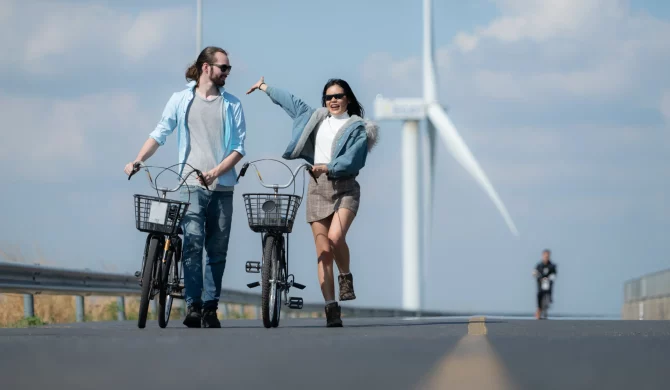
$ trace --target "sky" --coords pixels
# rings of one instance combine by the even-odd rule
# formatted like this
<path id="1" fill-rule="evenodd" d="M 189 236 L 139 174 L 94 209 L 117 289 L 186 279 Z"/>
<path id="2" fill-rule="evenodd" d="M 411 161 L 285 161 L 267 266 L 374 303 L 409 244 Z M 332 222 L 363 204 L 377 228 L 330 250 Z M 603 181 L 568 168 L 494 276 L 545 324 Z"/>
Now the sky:
<path id="1" fill-rule="evenodd" d="M 474 0 L 467 2 L 434 0 L 434 28 L 439 100 L 505 204 L 521 235 L 514 237 L 483 190 L 449 154 L 443 142 L 437 144 L 432 232 L 423 271 L 424 307 L 434 311 L 529 312 L 535 309 L 535 285 L 530 273 L 545 248 L 551 248 L 558 270 L 553 310 L 559 313 L 620 315 L 625 280 L 670 267 L 666 246 L 670 225 L 670 209 L 665 202 L 670 188 L 670 41 L 670 4 L 648 0 Z M 140 268 L 145 235 L 134 228 L 133 193 L 152 193 L 143 174 L 128 181 L 123 171 L 156 125 L 170 94 L 185 88 L 184 69 L 195 60 L 196 1 L 72 1 L 0 0 L 0 113 L 3 141 L 0 145 L 0 179 L 3 184 L 0 206 L 0 259 L 131 274 Z M 246 161 L 262 158 L 280 158 L 289 140 L 291 119 L 263 93 L 244 94 L 263 75 L 267 84 L 285 88 L 312 105 L 319 105 L 321 89 L 329 77 L 347 79 L 372 120 L 374 96 L 421 97 L 422 1 L 402 1 L 391 7 L 384 0 L 323 2 L 218 1 L 204 0 L 203 44 L 225 47 L 233 67 L 225 89 L 241 99 L 247 120 Z M 357 300 L 344 305 L 402 307 L 402 123 L 380 120 L 380 140 L 358 179 L 362 189 L 361 207 L 348 235 Z M 262 190 L 254 175 L 247 175 L 235 189 L 233 226 L 223 287 L 243 290 L 260 275 L 244 273 L 244 262 L 261 258 L 260 236 L 248 228 L 241 193 Z M 307 285 L 301 296 L 308 302 L 322 302 L 316 276 L 316 254 L 302 205 L 290 240 L 290 266 L 297 282 Z M 174 134 L 148 163 L 166 166 L 178 162 Z M 286 169 L 263 163 L 259 165 L 267 181 L 288 182 Z M 295 168 L 299 161 L 285 162 Z"/>

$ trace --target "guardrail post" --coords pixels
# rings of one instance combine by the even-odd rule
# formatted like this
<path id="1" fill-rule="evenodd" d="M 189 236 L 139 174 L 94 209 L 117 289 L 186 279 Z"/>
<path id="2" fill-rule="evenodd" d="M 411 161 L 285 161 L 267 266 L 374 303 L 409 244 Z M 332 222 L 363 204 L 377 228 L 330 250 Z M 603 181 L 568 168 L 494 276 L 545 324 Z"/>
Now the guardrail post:
<path id="1" fill-rule="evenodd" d="M 222 312 L 224 320 L 229 318 L 229 308 L 228 303 L 224 303 L 222 306 Z"/>
<path id="2" fill-rule="evenodd" d="M 243 319 L 245 314 L 244 307 L 244 305 L 240 304 L 239 306 L 239 310 L 240 318 Z"/>
<path id="3" fill-rule="evenodd" d="M 153 313 L 156 317 L 156 318 L 158 317 L 157 308 L 157 300 L 155 300 L 159 297 L 156 296 L 156 299 L 152 300 L 150 302 L 151 313 Z"/>
<path id="4" fill-rule="evenodd" d="M 256 308 L 256 319 L 261 319 L 262 316 L 261 311 L 261 307 L 259 306 L 254 307 Z"/>
<path id="5" fill-rule="evenodd" d="M 26 318 L 30 317 L 34 317 L 34 298 L 32 294 L 24 294 L 24 317 Z"/>
<path id="6" fill-rule="evenodd" d="M 124 321 L 126 320 L 125 313 L 125 300 L 124 296 L 119 296 L 117 299 L 117 320 L 120 321 Z"/>
<path id="7" fill-rule="evenodd" d="M 182 310 L 181 315 L 181 319 L 184 319 L 186 315 L 187 311 L 187 306 L 186 299 L 182 299 L 184 300 L 181 300 L 181 304 Z"/>
<path id="8" fill-rule="evenodd" d="M 84 315 L 85 311 L 84 302 L 84 297 L 82 296 L 75 296 L 76 310 L 76 322 L 84 322 Z"/>

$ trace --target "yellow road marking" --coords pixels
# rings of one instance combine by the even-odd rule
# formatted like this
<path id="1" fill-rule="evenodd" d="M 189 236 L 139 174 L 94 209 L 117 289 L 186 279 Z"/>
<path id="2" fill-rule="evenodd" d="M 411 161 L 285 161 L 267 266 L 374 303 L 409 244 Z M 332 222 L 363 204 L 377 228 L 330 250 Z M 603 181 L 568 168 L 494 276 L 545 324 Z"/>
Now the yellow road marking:
<path id="1" fill-rule="evenodd" d="M 484 389 L 495 389 L 506 390 L 515 388 L 499 357 L 491 346 L 486 336 L 487 332 L 485 317 L 474 317 L 469 320 L 468 327 L 468 332 L 456 345 L 453 350 L 440 361 L 429 374 L 425 380 L 415 388 L 420 389 L 438 389 L 442 390 L 461 389 L 475 390 Z"/>
<path id="2" fill-rule="evenodd" d="M 469 319 L 468 330 L 468 335 L 476 336 L 483 335 L 487 335 L 487 330 L 486 326 L 485 317 L 473 317 Z"/>

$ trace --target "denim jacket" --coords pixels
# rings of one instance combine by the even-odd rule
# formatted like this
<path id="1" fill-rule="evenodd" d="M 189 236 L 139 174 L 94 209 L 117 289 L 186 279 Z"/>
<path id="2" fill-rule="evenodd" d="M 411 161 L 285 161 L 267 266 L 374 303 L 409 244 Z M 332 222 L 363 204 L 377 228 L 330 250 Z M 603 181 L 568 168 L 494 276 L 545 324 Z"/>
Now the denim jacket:
<path id="1" fill-rule="evenodd" d="M 378 126 L 373 122 L 356 115 L 352 115 L 339 130 L 333 141 L 331 162 L 327 165 L 329 178 L 335 179 L 355 177 L 364 166 L 368 154 L 376 144 L 378 140 Z M 289 160 L 300 158 L 314 165 L 314 159 L 316 132 L 314 131 L 329 114 L 327 107 L 313 108 L 287 91 L 267 85 L 265 91 L 273 102 L 281 107 L 293 120 L 292 137 L 282 157 Z"/>
<path id="2" fill-rule="evenodd" d="M 190 138 L 187 120 L 187 114 L 194 96 L 195 81 L 190 81 L 186 89 L 172 94 L 164 109 L 161 119 L 150 135 L 161 147 L 165 142 L 167 137 L 177 128 L 177 141 L 179 164 L 186 163 L 190 149 Z M 225 153 L 221 156 L 217 156 L 217 160 L 221 162 L 235 150 L 245 157 L 244 143 L 246 135 L 246 124 L 244 114 L 240 100 L 220 87 L 219 91 L 222 97 L 223 110 L 225 114 L 224 123 L 222 123 L 223 135 L 221 148 Z M 233 168 L 218 178 L 218 183 L 224 186 L 234 186 L 236 182 L 237 171 Z M 180 165 L 178 173 L 182 174 L 184 165 Z"/>

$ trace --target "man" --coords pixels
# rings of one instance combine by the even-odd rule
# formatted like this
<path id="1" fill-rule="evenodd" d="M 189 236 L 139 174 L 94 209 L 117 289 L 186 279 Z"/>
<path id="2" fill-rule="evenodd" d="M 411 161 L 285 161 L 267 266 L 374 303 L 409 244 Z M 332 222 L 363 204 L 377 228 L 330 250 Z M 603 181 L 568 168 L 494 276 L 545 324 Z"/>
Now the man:
<path id="1" fill-rule="evenodd" d="M 190 206 L 182 221 L 184 235 L 182 256 L 184 266 L 185 298 L 188 308 L 184 324 L 188 327 L 221 328 L 217 312 L 230 235 L 233 206 L 233 190 L 236 180 L 235 166 L 245 155 L 244 142 L 246 134 L 246 124 L 241 102 L 234 96 L 225 91 L 224 86 L 231 68 L 227 52 L 219 47 L 207 47 L 200 54 L 195 62 L 186 70 L 187 88 L 172 95 L 164 109 L 161 120 L 141 149 L 136 159 L 125 167 L 126 175 L 131 173 L 135 161 L 147 161 L 176 128 L 179 163 L 188 165 L 180 165 L 178 173 L 184 177 L 192 171 L 191 167 L 201 170 L 209 190 L 204 187 L 195 174 L 190 175 L 179 196 L 185 201 L 190 197 Z M 202 267 L 203 245 L 207 253 L 203 296 L 203 278 Z"/>
<path id="2" fill-rule="evenodd" d="M 547 293 L 549 296 L 550 302 L 553 302 L 552 298 L 553 284 L 557 274 L 556 264 L 551 261 L 551 252 L 549 249 L 545 249 L 542 253 L 542 260 L 538 263 L 533 271 L 533 275 L 536 279 L 537 285 L 537 302 L 536 319 L 540 319 L 541 309 L 541 303 L 543 295 L 543 291 L 541 289 L 541 279 L 545 277 L 549 278 L 550 282 L 549 290 Z"/>

